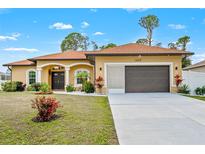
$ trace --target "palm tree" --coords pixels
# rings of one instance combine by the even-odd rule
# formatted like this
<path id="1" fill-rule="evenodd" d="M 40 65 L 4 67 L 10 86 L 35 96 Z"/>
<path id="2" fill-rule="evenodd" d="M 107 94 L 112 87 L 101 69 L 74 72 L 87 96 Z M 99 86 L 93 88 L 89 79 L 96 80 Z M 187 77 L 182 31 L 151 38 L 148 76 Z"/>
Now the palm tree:
<path id="1" fill-rule="evenodd" d="M 148 45 L 151 46 L 152 38 L 152 36 L 154 28 L 158 27 L 159 25 L 159 20 L 157 16 L 153 15 L 147 15 L 149 16 L 142 17 L 139 21 L 139 25 L 147 30 L 147 35 Z"/>
<path id="2" fill-rule="evenodd" d="M 184 36 L 180 38 L 179 38 L 177 42 L 181 47 L 182 48 L 180 49 L 185 51 L 188 43 L 190 42 L 190 37 L 188 36 Z"/>

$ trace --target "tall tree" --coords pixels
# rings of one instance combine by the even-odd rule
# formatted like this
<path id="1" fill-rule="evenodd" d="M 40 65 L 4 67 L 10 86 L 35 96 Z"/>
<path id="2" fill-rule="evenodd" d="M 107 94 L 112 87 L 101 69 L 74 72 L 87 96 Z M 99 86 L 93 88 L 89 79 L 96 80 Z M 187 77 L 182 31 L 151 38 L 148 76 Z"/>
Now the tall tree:
<path id="1" fill-rule="evenodd" d="M 158 43 L 156 43 L 155 46 L 157 47 L 161 47 L 162 45 L 162 43 L 160 42 Z"/>
<path id="2" fill-rule="evenodd" d="M 96 42 L 95 41 L 91 41 L 91 44 L 93 48 L 93 50 L 97 50 L 99 48 Z"/>
<path id="3" fill-rule="evenodd" d="M 61 46 L 62 53 L 63 52 L 70 50 L 87 50 L 89 44 L 88 43 L 88 37 L 82 35 L 82 34 L 76 32 L 72 32 L 74 33 L 71 33 L 65 37 L 66 38 L 62 41 Z"/>
<path id="4" fill-rule="evenodd" d="M 173 42 L 172 42 L 168 44 L 168 48 L 173 49 L 177 49 L 177 44 Z"/>
<path id="5" fill-rule="evenodd" d="M 180 37 L 177 42 L 180 47 L 181 45 L 181 50 L 184 50 L 185 51 L 188 43 L 190 42 L 190 37 L 188 36 L 182 36 L 184 37 Z"/>
<path id="6" fill-rule="evenodd" d="M 144 38 L 140 38 L 142 39 L 139 39 L 135 42 L 138 44 L 144 45 L 148 45 L 148 40 Z"/>
<path id="7" fill-rule="evenodd" d="M 109 44 L 101 46 L 100 49 L 105 49 L 110 48 L 118 46 L 117 45 L 113 43 L 109 43 Z"/>
<path id="8" fill-rule="evenodd" d="M 179 38 L 177 42 L 177 46 L 178 44 L 181 48 L 181 50 L 186 51 L 187 47 L 187 45 L 190 41 L 190 37 L 185 35 L 185 36 Z M 186 56 L 182 58 L 182 68 L 186 67 L 190 65 L 191 65 L 191 60 Z"/>
<path id="9" fill-rule="evenodd" d="M 159 20 L 157 16 L 153 15 L 147 15 L 149 16 L 142 17 L 139 21 L 139 25 L 147 30 L 147 35 L 148 45 L 151 46 L 152 44 L 152 36 L 154 28 L 157 28 L 159 25 Z"/>

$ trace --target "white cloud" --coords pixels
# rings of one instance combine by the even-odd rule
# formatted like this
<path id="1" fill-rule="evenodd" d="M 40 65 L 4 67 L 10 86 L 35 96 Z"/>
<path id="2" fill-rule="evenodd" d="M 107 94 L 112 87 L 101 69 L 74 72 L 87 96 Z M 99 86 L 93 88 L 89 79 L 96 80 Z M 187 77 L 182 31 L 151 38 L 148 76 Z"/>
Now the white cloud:
<path id="1" fill-rule="evenodd" d="M 185 29 L 187 27 L 185 25 L 179 24 L 169 24 L 168 26 L 173 29 L 180 30 L 181 29 Z"/>
<path id="2" fill-rule="evenodd" d="M 4 35 L 0 35 L 0 41 L 15 40 L 13 41 L 17 40 L 17 38 L 22 34 L 18 33 L 13 33 L 13 34 L 9 36 L 7 35 L 8 36 Z"/>
<path id="3" fill-rule="evenodd" d="M 63 29 L 72 29 L 73 28 L 71 24 L 65 24 L 61 22 L 56 22 L 58 23 L 54 23 L 54 24 L 49 26 L 50 29 L 65 30 Z"/>
<path id="4" fill-rule="evenodd" d="M 97 12 L 98 10 L 93 8 L 89 10 L 92 12 Z"/>
<path id="5" fill-rule="evenodd" d="M 139 12 L 143 12 L 149 10 L 149 8 L 124 8 L 124 10 L 126 10 L 128 12 L 132 12 L 136 11 Z"/>
<path id="6" fill-rule="evenodd" d="M 205 19 L 203 19 L 203 24 L 205 24 Z"/>
<path id="7" fill-rule="evenodd" d="M 104 35 L 104 33 L 100 32 L 96 32 L 92 35 Z"/>
<path id="8" fill-rule="evenodd" d="M 85 28 L 89 27 L 90 24 L 88 22 L 84 21 L 81 23 L 81 28 Z"/>
<path id="9" fill-rule="evenodd" d="M 12 48 L 6 48 L 3 50 L 8 51 L 22 51 L 31 53 L 39 51 L 38 49 L 32 48 L 16 48 L 10 47 Z"/>

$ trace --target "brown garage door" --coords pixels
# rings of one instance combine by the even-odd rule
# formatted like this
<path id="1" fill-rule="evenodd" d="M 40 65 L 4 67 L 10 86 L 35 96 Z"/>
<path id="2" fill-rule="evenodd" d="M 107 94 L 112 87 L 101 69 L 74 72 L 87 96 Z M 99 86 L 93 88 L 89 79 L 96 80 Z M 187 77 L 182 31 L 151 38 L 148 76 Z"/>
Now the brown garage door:
<path id="1" fill-rule="evenodd" d="M 125 90 L 127 93 L 136 92 L 169 92 L 169 66 L 126 66 L 125 69 Z"/>

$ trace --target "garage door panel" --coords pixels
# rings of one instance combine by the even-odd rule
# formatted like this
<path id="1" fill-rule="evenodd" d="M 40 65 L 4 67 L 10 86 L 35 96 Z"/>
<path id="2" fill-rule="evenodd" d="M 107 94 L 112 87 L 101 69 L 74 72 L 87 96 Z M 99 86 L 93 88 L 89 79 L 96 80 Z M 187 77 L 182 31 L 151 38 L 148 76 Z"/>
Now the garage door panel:
<path id="1" fill-rule="evenodd" d="M 169 90 L 169 66 L 126 66 L 125 71 L 125 91 L 128 92 L 168 92 Z"/>

